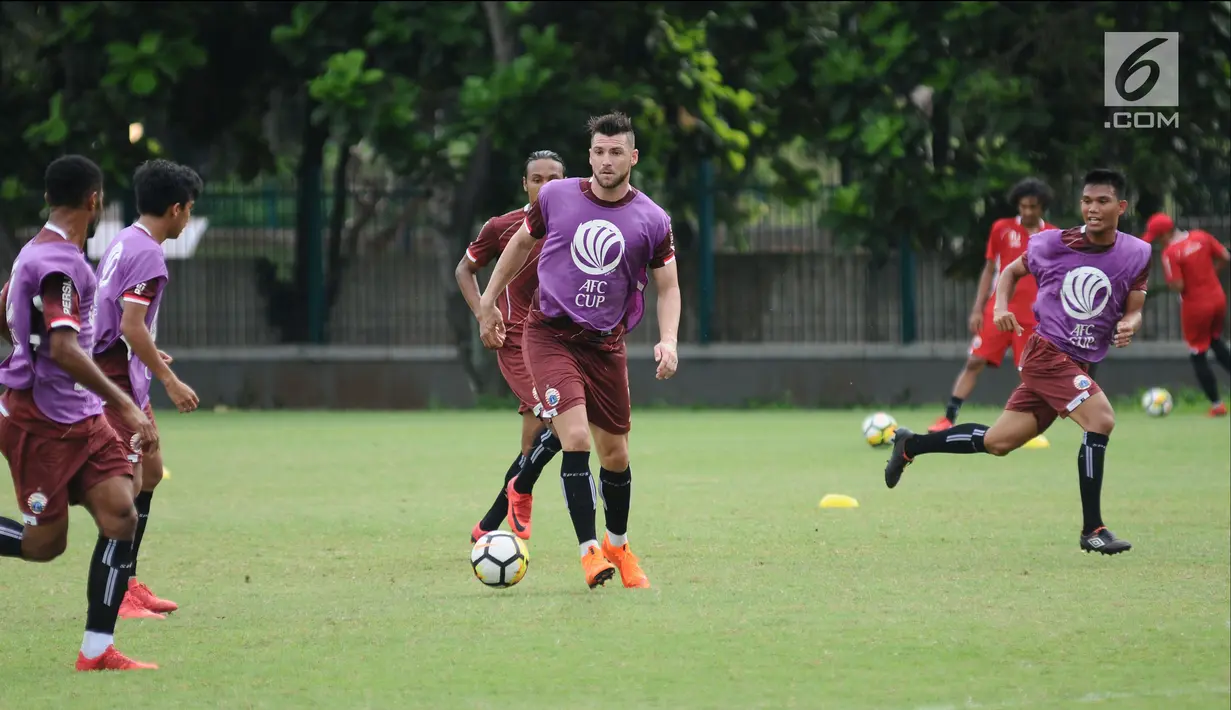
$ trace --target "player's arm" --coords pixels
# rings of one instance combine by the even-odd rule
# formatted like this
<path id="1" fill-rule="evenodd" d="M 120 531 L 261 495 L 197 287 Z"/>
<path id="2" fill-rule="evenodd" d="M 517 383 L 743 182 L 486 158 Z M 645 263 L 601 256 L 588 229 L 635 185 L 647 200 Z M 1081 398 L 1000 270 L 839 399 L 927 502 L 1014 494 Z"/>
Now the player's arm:
<path id="1" fill-rule="evenodd" d="M 1161 257 L 1165 280 L 1168 287 L 1171 291 L 1182 293 L 1184 288 L 1184 282 L 1180 271 L 1173 262 L 1172 259 L 1165 250 Z"/>
<path id="2" fill-rule="evenodd" d="M 49 347 L 51 359 L 75 381 L 121 409 L 124 417 L 140 433 L 149 451 L 157 449 L 157 433 L 131 398 L 109 379 L 80 345 L 77 338 L 81 327 L 78 295 L 70 278 L 60 273 L 45 278 L 41 290 L 44 321 L 49 334 Z"/>
<path id="3" fill-rule="evenodd" d="M 472 313 L 478 316 L 481 296 L 477 277 L 477 273 L 490 262 L 491 258 L 499 252 L 499 239 L 492 224 L 492 220 L 488 220 L 481 229 L 477 238 L 469 245 L 455 269 L 455 277 L 461 293 Z"/>
<path id="4" fill-rule="evenodd" d="M 678 328 L 682 309 L 673 234 L 668 220 L 665 226 L 666 232 L 663 238 L 657 245 L 648 264 L 653 276 L 657 297 L 657 315 L 661 339 L 654 349 L 655 359 L 658 364 L 656 375 L 657 379 L 668 379 L 674 375 L 678 367 Z"/>
<path id="5" fill-rule="evenodd" d="M 1022 329 L 1015 316 L 1008 311 L 1008 306 L 1018 282 L 1029 274 L 1027 254 L 1023 254 L 1003 270 L 997 282 L 994 306 L 994 318 L 998 329 L 1002 331 L 1012 330 L 1020 335 Z"/>
<path id="6" fill-rule="evenodd" d="M 992 259 L 988 259 L 980 275 L 977 292 L 975 296 L 971 314 L 973 316 L 981 316 L 986 306 L 986 302 L 991 290 L 992 281 L 995 276 L 996 262 Z"/>
<path id="7" fill-rule="evenodd" d="M 121 298 L 122 310 L 120 330 L 128 346 L 138 358 L 163 385 L 178 410 L 185 413 L 195 410 L 199 401 L 194 391 L 178 379 L 156 346 L 153 336 L 146 325 L 145 320 L 152 298 L 153 289 L 158 287 L 147 282 L 125 292 Z"/>
<path id="8" fill-rule="evenodd" d="M 1214 238 L 1210 237 L 1208 241 L 1211 251 L 1212 258 L 1215 270 L 1218 271 L 1226 268 L 1231 261 L 1231 254 L 1229 254 L 1227 248 Z"/>
<path id="9" fill-rule="evenodd" d="M 525 264 L 530 253 L 537 239 L 542 237 L 542 233 L 537 237 L 533 236 L 527 225 L 523 224 L 508 243 L 496 264 L 489 282 L 480 299 L 480 310 L 495 308 L 496 298 L 508 285 Z"/>
<path id="10" fill-rule="evenodd" d="M 1130 343 L 1133 336 L 1141 327 L 1148 287 L 1149 267 L 1148 261 L 1146 265 L 1130 287 L 1130 291 L 1125 304 L 1124 315 L 1117 324 L 1113 342 L 1116 347 L 1125 347 Z"/>

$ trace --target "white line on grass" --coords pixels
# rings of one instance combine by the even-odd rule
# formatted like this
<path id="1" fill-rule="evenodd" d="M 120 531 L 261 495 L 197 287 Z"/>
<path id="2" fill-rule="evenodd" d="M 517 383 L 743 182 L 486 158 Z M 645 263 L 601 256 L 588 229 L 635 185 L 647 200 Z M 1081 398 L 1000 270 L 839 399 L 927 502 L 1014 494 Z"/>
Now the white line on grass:
<path id="1" fill-rule="evenodd" d="M 1130 693 L 1116 692 L 1092 692 L 1080 697 L 1065 701 L 1065 705 L 1080 703 L 1098 703 L 1114 700 L 1128 700 L 1163 697 L 1170 698 L 1199 695 L 1215 695 L 1224 696 L 1231 695 L 1231 687 L 1206 687 L 1204 688 L 1174 689 L 1161 691 Z M 987 703 L 981 703 L 971 698 L 961 703 L 955 703 L 917 706 L 911 710 L 997 710 L 1011 708 L 1021 708 L 1041 705 L 1045 702 L 1041 700 L 1021 700 Z"/>

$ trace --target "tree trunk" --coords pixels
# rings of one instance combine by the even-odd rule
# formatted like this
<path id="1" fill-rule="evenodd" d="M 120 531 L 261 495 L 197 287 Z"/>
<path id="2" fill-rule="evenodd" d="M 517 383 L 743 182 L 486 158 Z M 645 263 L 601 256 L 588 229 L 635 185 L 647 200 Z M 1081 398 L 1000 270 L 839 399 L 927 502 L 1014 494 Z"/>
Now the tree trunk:
<path id="1" fill-rule="evenodd" d="M 352 140 L 347 136 L 339 143 L 339 157 L 334 170 L 332 182 L 333 200 L 330 218 L 326 281 L 326 291 L 327 317 L 332 310 L 340 291 L 340 285 L 344 272 L 350 261 L 344 250 L 344 231 L 350 194 L 348 176 L 348 170 L 352 156 Z"/>

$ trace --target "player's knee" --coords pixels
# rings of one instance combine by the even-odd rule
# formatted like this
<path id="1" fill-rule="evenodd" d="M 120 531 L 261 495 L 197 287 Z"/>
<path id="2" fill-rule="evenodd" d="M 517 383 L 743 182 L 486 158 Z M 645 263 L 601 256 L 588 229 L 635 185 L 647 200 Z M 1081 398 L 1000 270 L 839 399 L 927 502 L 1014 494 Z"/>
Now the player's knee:
<path id="1" fill-rule="evenodd" d="M 62 534 L 44 539 L 38 539 L 33 536 L 27 535 L 22 541 L 22 559 L 33 562 L 50 562 L 56 559 L 67 550 L 67 534 Z"/>
<path id="2" fill-rule="evenodd" d="M 615 472 L 624 471 L 629 468 L 629 457 L 627 443 L 621 445 L 617 444 L 606 447 L 599 452 L 600 465 L 606 470 Z"/>
<path id="3" fill-rule="evenodd" d="M 1115 425 L 1114 413 L 1110 411 L 1104 413 L 1100 413 L 1088 419 L 1084 430 L 1090 433 L 1100 434 L 1108 436 L 1113 432 Z"/>
<path id="4" fill-rule="evenodd" d="M 138 515 L 135 507 L 130 499 L 127 506 L 121 505 L 110 506 L 108 510 L 96 510 L 96 523 L 102 536 L 110 539 L 121 540 L 131 540 L 135 534 L 138 522 Z"/>
<path id="5" fill-rule="evenodd" d="M 1020 446 L 1015 442 L 1003 437 L 986 436 L 984 440 L 984 448 L 987 453 L 994 456 L 1003 457 L 1017 449 Z"/>
<path id="6" fill-rule="evenodd" d="M 965 365 L 966 372 L 977 373 L 983 370 L 987 366 L 987 361 L 977 356 L 970 356 Z"/>
<path id="7" fill-rule="evenodd" d="M 162 482 L 164 475 L 164 471 L 160 461 L 154 466 L 147 465 L 143 466 L 141 485 L 139 490 L 149 492 L 154 490 Z"/>
<path id="8" fill-rule="evenodd" d="M 590 451 L 590 435 L 588 430 L 585 426 L 575 427 L 571 426 L 567 427 L 556 426 L 555 432 L 560 441 L 564 451 Z"/>

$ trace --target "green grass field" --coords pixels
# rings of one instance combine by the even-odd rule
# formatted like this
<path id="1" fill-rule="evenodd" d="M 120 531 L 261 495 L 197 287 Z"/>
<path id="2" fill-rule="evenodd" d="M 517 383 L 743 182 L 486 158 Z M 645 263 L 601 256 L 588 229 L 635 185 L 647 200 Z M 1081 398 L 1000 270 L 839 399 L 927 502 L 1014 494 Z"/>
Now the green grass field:
<path id="1" fill-rule="evenodd" d="M 632 449 L 635 483 L 630 538 L 654 583 L 652 590 L 586 589 L 553 462 L 540 483 L 528 577 L 510 591 L 483 588 L 468 569 L 469 530 L 489 503 L 516 447 L 518 421 L 511 413 L 239 413 L 160 416 L 171 479 L 159 489 L 143 551 L 141 578 L 182 608 L 166 621 L 119 622 L 120 649 L 164 668 L 145 674 L 76 675 L 72 670 L 84 616 L 84 569 L 95 536 L 87 515 L 75 510 L 70 551 L 50 566 L 0 561 L 0 708 L 561 708 L 880 708 L 1227 708 L 1231 678 L 1231 438 L 1226 421 L 1208 421 L 1190 406 L 1161 421 L 1125 413 L 1109 448 L 1103 512 L 1111 528 L 1136 547 L 1112 559 L 1078 552 L 1080 512 L 1075 468 L 1077 427 L 1060 421 L 1049 434 L 1053 448 L 1011 455 L 921 458 L 893 492 L 882 484 L 884 453 L 861 442 L 858 412 L 643 412 L 635 415 Z M 854 495 L 858 510 L 819 510 L 825 493 Z M 922 428 L 936 415 L 930 410 L 894 412 L 903 423 Z M 990 420 L 994 412 L 970 409 L 962 420 Z"/>

